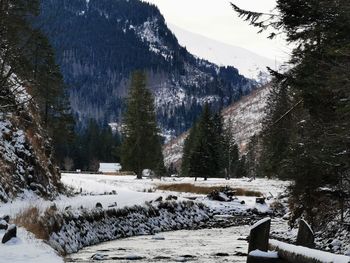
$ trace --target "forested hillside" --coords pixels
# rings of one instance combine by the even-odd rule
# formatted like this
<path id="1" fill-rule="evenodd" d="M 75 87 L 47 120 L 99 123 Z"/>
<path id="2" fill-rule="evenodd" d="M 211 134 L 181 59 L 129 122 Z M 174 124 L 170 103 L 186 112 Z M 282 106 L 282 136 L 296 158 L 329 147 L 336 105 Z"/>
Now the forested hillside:
<path id="1" fill-rule="evenodd" d="M 243 97 L 237 102 L 223 109 L 221 113 L 223 120 L 223 124 L 224 128 L 230 130 L 235 141 L 239 147 L 239 151 L 241 156 L 245 155 L 248 151 L 248 149 L 251 145 L 251 139 L 255 136 L 259 137 L 262 127 L 262 121 L 266 113 L 267 100 L 270 92 L 270 85 L 265 85 L 265 86 L 254 91 L 248 95 Z M 163 147 L 163 152 L 165 159 L 165 163 L 167 167 L 174 166 L 180 171 L 181 161 L 183 154 L 184 144 L 189 132 L 186 132 L 172 140 Z"/>
<path id="2" fill-rule="evenodd" d="M 155 94 L 157 115 L 163 129 L 176 134 L 188 129 L 197 118 L 205 102 L 209 102 L 216 109 L 228 105 L 254 89 L 255 82 L 245 78 L 233 67 L 220 67 L 206 61 L 196 58 L 179 45 L 177 39 L 168 28 L 157 7 L 138 0 L 122 0 L 118 1 L 104 0 L 93 0 L 89 1 L 81 0 L 41 0 L 42 12 L 36 24 L 43 28 L 47 34 L 57 53 L 58 62 L 61 67 L 65 82 L 69 88 L 69 98 L 77 121 L 80 126 L 85 126 L 90 119 L 95 119 L 100 125 L 112 122 L 120 123 L 122 111 L 125 107 L 125 98 L 130 82 L 130 75 L 134 70 L 141 69 L 146 71 L 149 85 Z"/>
<path id="3" fill-rule="evenodd" d="M 28 190 L 45 197 L 51 197 L 55 195 L 61 190 L 60 175 L 54 158 L 60 155 L 60 147 L 64 147 L 64 142 L 68 141 L 73 124 L 65 95 L 66 93 L 62 78 L 58 67 L 55 63 L 52 49 L 42 32 L 32 27 L 31 21 L 39 12 L 39 3 L 35 1 L 5 1 L 0 4 L 0 175 L 0 201 L 8 201 Z"/>

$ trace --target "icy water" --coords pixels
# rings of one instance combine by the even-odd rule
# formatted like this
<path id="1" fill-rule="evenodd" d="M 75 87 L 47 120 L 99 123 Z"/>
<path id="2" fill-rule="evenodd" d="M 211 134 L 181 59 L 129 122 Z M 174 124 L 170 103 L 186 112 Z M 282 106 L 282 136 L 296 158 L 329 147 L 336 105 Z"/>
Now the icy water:
<path id="1" fill-rule="evenodd" d="M 141 236 L 124 239 L 116 240 L 85 248 L 75 254 L 69 256 L 65 262 L 94 262 L 93 258 L 98 257 L 103 260 L 98 262 L 138 262 L 142 263 L 151 262 L 161 263 L 176 262 L 197 262 L 204 263 L 225 262 L 246 263 L 246 258 L 245 254 L 247 251 L 248 243 L 244 240 L 249 232 L 249 226 L 240 226 L 223 229 L 186 230 L 161 233 L 154 236 Z"/>

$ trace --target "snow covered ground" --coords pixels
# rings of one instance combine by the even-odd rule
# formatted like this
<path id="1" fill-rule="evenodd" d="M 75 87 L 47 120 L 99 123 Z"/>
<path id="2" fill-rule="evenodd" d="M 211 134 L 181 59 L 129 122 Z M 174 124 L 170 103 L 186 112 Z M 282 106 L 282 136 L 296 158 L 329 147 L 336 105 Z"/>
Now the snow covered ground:
<path id="1" fill-rule="evenodd" d="M 0 244 L 0 263 L 64 263 L 63 259 L 58 255 L 55 250 L 41 240 L 36 239 L 33 235 L 22 228 L 18 228 L 17 233 L 18 238 L 14 238 L 4 244 Z M 5 232 L 4 230 L 0 230 L 0 240 L 1 240 Z"/>
<path id="2" fill-rule="evenodd" d="M 69 206 L 74 209 L 82 206 L 89 209 L 94 208 L 99 201 L 103 207 L 114 206 L 116 203 L 119 208 L 126 206 L 141 205 L 145 202 L 153 200 L 161 196 L 165 197 L 171 194 L 177 195 L 182 199 L 188 197 L 198 197 L 198 200 L 210 206 L 222 207 L 231 206 L 229 208 L 246 209 L 255 207 L 263 211 L 269 207 L 255 204 L 255 197 L 239 197 L 237 202 L 223 203 L 209 200 L 203 195 L 198 195 L 186 193 L 180 193 L 160 191 L 153 192 L 157 185 L 165 184 L 192 183 L 198 186 L 230 186 L 234 188 L 243 188 L 249 190 L 259 191 L 266 196 L 270 196 L 271 194 L 275 197 L 279 194 L 284 192 L 289 182 L 285 182 L 276 180 L 258 179 L 251 181 L 247 178 L 226 180 L 214 178 L 210 178 L 206 181 L 200 179 L 196 182 L 191 178 L 163 178 L 161 181 L 157 179 L 152 180 L 150 179 L 136 180 L 134 176 L 110 176 L 98 174 L 62 174 L 62 182 L 67 186 L 71 187 L 76 192 L 82 193 L 73 197 L 60 196 L 53 201 L 46 201 L 26 191 L 22 197 L 14 201 L 0 205 L 0 215 L 9 215 L 13 217 L 30 206 L 34 206 L 43 212 L 54 203 L 60 211 Z M 242 206 L 238 201 L 245 200 L 246 204 Z"/>
<path id="3" fill-rule="evenodd" d="M 290 182 L 286 181 L 261 179 L 261 178 L 252 181 L 247 178 L 225 180 L 221 178 L 210 178 L 206 181 L 200 179 L 195 182 L 193 178 L 163 178 L 162 180 L 154 179 L 148 179 L 138 180 L 133 176 L 116 176 L 77 174 L 62 174 L 62 181 L 76 191 L 87 195 L 67 199 L 63 198 L 57 202 L 58 206 L 63 208 L 69 204 L 74 207 L 79 207 L 82 205 L 87 208 L 91 208 L 95 206 L 96 202 L 100 202 L 105 207 L 117 203 L 119 207 L 139 204 L 156 199 L 160 196 L 167 197 L 169 194 L 176 195 L 181 199 L 192 198 L 196 197 L 196 200 L 205 204 L 210 207 L 222 210 L 226 209 L 228 211 L 236 210 L 238 212 L 255 208 L 262 212 L 268 211 L 269 207 L 266 205 L 256 204 L 255 197 L 238 196 L 236 201 L 225 203 L 209 200 L 205 195 L 201 195 L 188 193 L 181 193 L 155 190 L 158 185 L 191 183 L 197 186 L 226 186 L 261 192 L 266 197 L 276 197 L 280 194 L 284 193 Z M 266 202 L 269 203 L 273 202 L 273 198 Z M 240 204 L 242 200 L 246 203 L 244 205 Z M 112 194 L 116 191 L 117 195 Z"/>
<path id="4" fill-rule="evenodd" d="M 62 174 L 62 182 L 79 194 L 73 197 L 60 196 L 52 201 L 43 200 L 29 192 L 25 192 L 21 197 L 13 201 L 0 206 L 0 216 L 5 215 L 9 215 L 13 218 L 21 212 L 33 206 L 38 208 L 43 212 L 54 203 L 58 209 L 63 211 L 67 207 L 71 206 L 71 209 L 76 209 L 82 206 L 87 209 L 91 209 L 95 207 L 97 203 L 101 203 L 103 207 L 113 206 L 117 205 L 118 208 L 135 205 L 142 205 L 146 201 L 154 200 L 160 196 L 166 197 L 170 194 L 177 195 L 180 200 L 184 200 L 189 196 L 198 198 L 198 200 L 212 207 L 220 210 L 224 209 L 241 211 L 255 206 L 262 211 L 267 211 L 267 206 L 256 205 L 253 197 L 240 197 L 235 202 L 223 203 L 209 200 L 203 195 L 198 195 L 187 193 L 181 193 L 158 191 L 154 190 L 157 186 L 163 184 L 192 183 L 199 186 L 223 186 L 227 185 L 236 188 L 244 188 L 250 190 L 259 191 L 267 196 L 272 195 L 276 196 L 284 190 L 288 183 L 274 180 L 257 179 L 251 182 L 247 179 L 233 179 L 229 181 L 222 179 L 209 179 L 207 182 L 200 179 L 196 182 L 191 178 L 163 178 L 163 180 L 150 179 L 136 180 L 134 176 L 108 176 L 99 174 L 95 175 L 87 174 Z M 18 228 L 18 238 L 17 238 L 4 245 L 0 244 L 0 249 L 1 253 L 0 262 L 62 262 L 61 258 L 56 255 L 55 251 L 42 241 L 35 239 L 32 235 L 22 228 Z M 0 237 L 1 239 L 5 231 L 0 231 Z M 246 204 L 240 204 L 240 200 L 245 200 Z"/>
<path id="5" fill-rule="evenodd" d="M 62 174 L 62 182 L 78 191 L 82 188 L 83 193 L 95 194 L 95 195 L 108 193 L 108 192 L 124 190 L 138 192 L 143 192 L 154 188 L 158 185 L 167 184 L 191 183 L 197 186 L 229 186 L 235 188 L 243 188 L 247 190 L 259 191 L 266 195 L 270 195 L 270 193 L 275 196 L 284 192 L 286 187 L 290 184 L 290 182 L 270 179 L 259 178 L 255 180 L 251 180 L 248 178 L 235 178 L 230 180 L 226 180 L 222 178 L 210 178 L 206 181 L 200 178 L 196 181 L 192 178 L 170 177 L 172 178 L 166 177 L 162 178 L 162 180 L 145 178 L 141 180 L 135 179 L 135 176 L 111 176 L 99 174 Z"/>
<path id="6" fill-rule="evenodd" d="M 159 197 L 166 197 L 170 195 L 177 195 L 179 201 L 196 198 L 196 201 L 204 203 L 214 211 L 218 211 L 222 214 L 239 214 L 244 215 L 246 211 L 256 209 L 260 212 L 270 211 L 269 204 L 273 202 L 277 196 L 284 193 L 289 183 L 277 180 L 257 179 L 252 181 L 246 178 L 226 180 L 215 178 L 210 178 L 206 181 L 200 179 L 196 182 L 191 178 L 163 178 L 162 180 L 146 178 L 138 181 L 134 176 L 109 176 L 98 174 L 62 174 L 62 182 L 76 193 L 74 197 L 58 196 L 55 200 L 49 201 L 43 200 L 28 192 L 24 193 L 22 197 L 9 203 L 0 205 L 0 216 L 9 215 L 13 218 L 19 213 L 32 206 L 38 207 L 43 212 L 54 203 L 59 211 L 64 211 L 68 206 L 71 211 L 80 208 L 91 209 L 95 208 L 97 203 L 101 203 L 103 208 L 114 207 L 120 208 L 136 205 L 142 205 L 147 201 L 153 201 Z M 162 242 L 162 247 L 158 247 L 151 252 L 152 246 L 156 245 L 157 240 L 149 236 L 137 237 L 125 240 L 114 241 L 100 246 L 108 246 L 112 244 L 125 250 L 112 251 L 108 256 L 126 256 L 130 254 L 145 255 L 144 250 L 149 251 L 144 262 L 152 262 L 152 258 L 163 255 L 173 243 L 173 250 L 169 251 L 171 258 L 176 259 L 188 254 L 192 254 L 203 262 L 217 262 L 213 258 L 220 261 L 215 254 L 221 252 L 229 253 L 228 258 L 233 262 L 241 262 L 244 257 L 239 257 L 233 253 L 246 251 L 246 246 L 238 245 L 241 249 L 236 249 L 231 245 L 225 251 L 217 249 L 220 244 L 226 248 L 225 244 L 229 244 L 230 231 L 236 231 L 237 236 L 248 234 L 246 225 L 226 231 L 219 229 L 210 231 L 208 230 L 171 232 L 162 234 L 165 238 Z M 23 228 L 18 228 L 18 238 L 12 240 L 6 244 L 0 244 L 0 263 L 11 262 L 34 262 L 38 263 L 45 262 L 64 262 L 53 249 L 42 241 L 35 238 Z M 156 190 L 157 186 L 164 184 L 179 184 L 191 183 L 197 186 L 229 186 L 233 188 L 243 188 L 247 190 L 259 191 L 266 197 L 268 197 L 267 204 L 262 205 L 255 202 L 255 197 L 237 196 L 237 199 L 230 202 L 221 202 L 209 200 L 205 195 L 189 193 L 181 193 Z M 180 252 L 180 248 L 176 248 L 178 240 L 189 243 L 186 238 L 198 243 L 198 250 L 184 250 Z M 286 226 L 285 220 L 280 219 L 275 225 L 274 230 L 280 230 Z M 131 244 L 138 245 L 141 241 L 144 245 L 135 250 L 131 250 Z M 207 250 L 200 259 L 201 243 L 203 246 L 203 250 Z M 220 235 L 220 239 L 213 239 L 212 243 L 206 240 Z M 88 249 L 82 251 L 83 255 L 93 252 Z M 0 237 L 1 239 L 5 231 L 1 230 Z"/>

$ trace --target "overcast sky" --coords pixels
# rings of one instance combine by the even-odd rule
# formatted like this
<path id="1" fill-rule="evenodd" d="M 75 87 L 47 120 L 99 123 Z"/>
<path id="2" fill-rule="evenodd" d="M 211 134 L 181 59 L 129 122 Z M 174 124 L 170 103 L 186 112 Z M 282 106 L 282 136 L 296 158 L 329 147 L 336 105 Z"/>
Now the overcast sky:
<path id="1" fill-rule="evenodd" d="M 289 49 L 282 38 L 275 40 L 270 40 L 266 38 L 267 34 L 257 34 L 257 29 L 250 26 L 245 22 L 240 19 L 230 6 L 230 1 L 243 8 L 255 11 L 269 12 L 275 8 L 275 0 L 183 0 L 144 0 L 153 3 L 157 5 L 169 25 L 173 24 L 189 31 L 232 45 L 243 47 L 264 56 L 281 61 L 288 57 Z"/>

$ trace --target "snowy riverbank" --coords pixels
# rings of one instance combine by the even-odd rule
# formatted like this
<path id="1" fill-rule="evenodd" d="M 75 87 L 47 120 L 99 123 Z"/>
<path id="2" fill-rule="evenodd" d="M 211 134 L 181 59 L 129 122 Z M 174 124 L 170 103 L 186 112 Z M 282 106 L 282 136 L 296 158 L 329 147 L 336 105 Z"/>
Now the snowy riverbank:
<path id="1" fill-rule="evenodd" d="M 51 201 L 45 201 L 29 193 L 25 193 L 22 197 L 10 203 L 0 205 L 0 216 L 8 214 L 12 219 L 32 207 L 38 208 L 38 219 L 48 221 L 43 223 L 49 233 L 48 241 L 60 253 L 73 253 L 84 247 L 105 241 L 138 235 L 151 234 L 167 231 L 182 229 L 198 229 L 210 226 L 226 226 L 242 224 L 248 225 L 266 215 L 273 215 L 273 206 L 277 201 L 286 204 L 285 192 L 289 182 L 275 180 L 259 179 L 252 181 L 246 178 L 226 180 L 222 179 L 212 179 L 194 182 L 193 178 L 165 178 L 161 181 L 148 179 L 136 180 L 134 176 L 115 176 L 76 174 L 62 174 L 62 182 L 77 194 L 72 197 L 60 196 Z M 6 257 L 0 258 L 0 262 L 7 257 L 15 258 L 12 262 L 23 262 L 20 258 L 25 258 L 26 254 L 31 255 L 26 262 L 47 262 L 45 255 L 52 256 L 51 262 L 60 262 L 60 259 L 52 248 L 27 233 L 23 228 L 19 228 L 18 238 L 5 245 L 0 245 L 0 250 L 5 252 Z M 206 195 L 182 192 L 159 191 L 159 185 L 190 183 L 197 186 L 226 186 L 259 192 L 267 198 L 265 204 L 258 204 L 253 196 L 237 196 L 229 202 L 222 202 L 209 199 Z M 280 220 L 281 224 L 277 231 L 281 233 L 288 233 L 292 239 L 296 231 L 287 232 L 286 220 Z M 17 255 L 11 252 L 22 246 L 24 249 L 16 251 Z M 168 196 L 176 197 L 172 200 L 164 201 Z M 45 213 L 52 213 L 49 217 Z M 1 237 L 4 232 L 0 232 Z"/>

